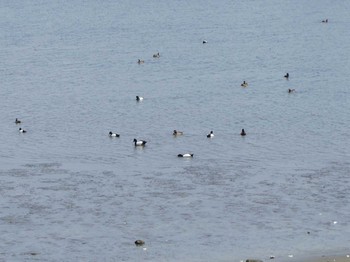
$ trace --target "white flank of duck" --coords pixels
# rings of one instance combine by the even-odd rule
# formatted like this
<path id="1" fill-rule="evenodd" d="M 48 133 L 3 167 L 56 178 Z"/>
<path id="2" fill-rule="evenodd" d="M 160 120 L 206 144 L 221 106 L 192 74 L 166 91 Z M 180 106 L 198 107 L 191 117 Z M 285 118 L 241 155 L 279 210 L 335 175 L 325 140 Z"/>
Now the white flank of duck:
<path id="1" fill-rule="evenodd" d="M 145 146 L 145 145 L 147 142 L 148 141 L 134 139 L 133 141 L 135 146 Z"/>
<path id="2" fill-rule="evenodd" d="M 215 137 L 214 136 L 213 131 L 209 131 L 211 132 L 206 136 L 209 138 Z"/>
<path id="3" fill-rule="evenodd" d="M 110 138 L 111 137 L 119 137 L 120 135 L 116 133 L 113 133 L 111 130 L 109 133 Z"/>
<path id="4" fill-rule="evenodd" d="M 194 156 L 194 154 L 186 153 L 184 154 L 178 154 L 178 157 L 189 158 Z"/>

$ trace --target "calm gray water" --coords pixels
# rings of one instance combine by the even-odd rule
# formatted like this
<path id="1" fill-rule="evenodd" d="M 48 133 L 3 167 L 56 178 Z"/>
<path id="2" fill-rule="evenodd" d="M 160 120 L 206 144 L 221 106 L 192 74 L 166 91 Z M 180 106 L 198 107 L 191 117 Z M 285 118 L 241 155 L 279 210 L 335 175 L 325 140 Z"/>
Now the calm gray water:
<path id="1" fill-rule="evenodd" d="M 0 1 L 0 110 L 1 135 L 0 143 L 0 261 L 239 261 L 251 257 L 266 259 L 273 254 L 279 260 L 292 260 L 309 253 L 348 252 L 350 237 L 350 141 L 349 137 L 350 117 L 350 58 L 350 0 L 288 1 L 271 0 L 175 1 L 16 1 Z M 131 141 L 135 138 L 148 140 L 147 147 L 136 149 Z M 178 159 L 177 153 L 194 153 L 194 159 Z M 146 246 L 135 247 L 135 239 L 145 239 Z M 171 133 L 175 129 L 184 131 L 184 135 L 174 138 Z M 120 138 L 108 138 L 108 131 L 120 133 Z M 246 138 L 239 135 L 242 127 L 248 132 Z M 212 129 L 216 137 L 208 139 L 206 135 Z M 143 102 L 135 102 L 136 94 L 144 97 Z M 250 84 L 246 89 L 240 86 L 243 79 Z M 23 121 L 20 126 L 13 123 L 16 117 Z M 24 134 L 18 132 L 19 126 L 29 131 Z M 291 75 L 288 81 L 283 76 L 287 71 Z M 146 60 L 144 64 L 137 64 L 138 59 Z M 152 58 L 158 51 L 162 57 Z M 328 17 L 329 23 L 320 23 Z M 297 90 L 289 94 L 288 88 Z"/>

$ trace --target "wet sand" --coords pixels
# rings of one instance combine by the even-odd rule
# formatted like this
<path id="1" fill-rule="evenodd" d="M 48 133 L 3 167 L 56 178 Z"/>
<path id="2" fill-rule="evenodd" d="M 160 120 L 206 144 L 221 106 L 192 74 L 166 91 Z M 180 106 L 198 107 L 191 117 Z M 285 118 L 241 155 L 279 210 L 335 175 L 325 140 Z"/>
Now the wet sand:
<path id="1" fill-rule="evenodd" d="M 302 257 L 292 256 L 288 258 L 281 259 L 275 258 L 277 259 L 270 259 L 270 261 L 288 262 L 350 262 L 350 251 L 348 254 L 342 255 L 337 254 L 335 255 L 325 255 L 317 256 L 311 255 L 313 256 L 308 256 Z M 263 260 L 266 261 L 268 260 Z"/>
<path id="2" fill-rule="evenodd" d="M 302 262 L 350 262 L 350 256 L 349 254 L 347 255 L 342 255 L 326 256 L 311 258 L 306 258 L 302 260 L 299 261 Z"/>

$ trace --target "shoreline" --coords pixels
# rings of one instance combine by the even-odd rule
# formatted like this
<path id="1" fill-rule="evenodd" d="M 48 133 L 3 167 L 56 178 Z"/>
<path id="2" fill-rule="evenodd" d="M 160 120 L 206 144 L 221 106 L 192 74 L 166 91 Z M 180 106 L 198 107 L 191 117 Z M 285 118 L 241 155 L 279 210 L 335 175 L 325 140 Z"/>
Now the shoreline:
<path id="1" fill-rule="evenodd" d="M 346 262 L 350 261 L 350 255 L 338 255 L 334 256 L 323 256 L 320 258 L 316 258 L 308 261 L 313 262 L 330 262 L 334 261 L 341 262 Z"/>
<path id="2" fill-rule="evenodd" d="M 287 257 L 279 258 L 275 258 L 269 259 L 270 261 L 274 261 L 275 260 L 279 262 L 350 262 L 350 251 L 348 252 L 344 252 L 344 251 L 340 253 L 336 253 L 330 254 L 333 252 L 326 252 L 331 255 L 320 255 L 314 254 L 306 255 L 298 255 L 294 256 L 292 255 Z M 263 260 L 263 261 L 267 261 L 268 260 Z"/>
<path id="3" fill-rule="evenodd" d="M 270 257 L 256 258 L 247 258 L 246 260 L 242 260 L 239 262 L 268 262 L 266 261 L 275 262 L 350 262 L 350 249 L 343 249 L 337 252 L 326 250 L 319 252 L 312 252 L 299 254 L 279 255 L 275 255 L 277 256 L 271 255 Z"/>
<path id="4" fill-rule="evenodd" d="M 292 262 L 350 262 L 350 256 L 349 254 L 345 255 L 341 255 L 337 254 L 338 255 L 327 255 L 317 256 L 305 257 L 301 257 L 289 260 L 290 262 L 294 261 Z M 286 261 L 288 260 L 284 260 L 282 261 Z"/>

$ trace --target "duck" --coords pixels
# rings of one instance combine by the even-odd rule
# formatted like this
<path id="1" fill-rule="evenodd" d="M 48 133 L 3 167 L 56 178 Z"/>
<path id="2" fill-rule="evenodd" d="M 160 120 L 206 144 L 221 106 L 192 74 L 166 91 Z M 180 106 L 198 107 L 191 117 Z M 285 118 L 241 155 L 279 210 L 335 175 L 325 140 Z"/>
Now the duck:
<path id="1" fill-rule="evenodd" d="M 153 54 L 153 58 L 159 58 L 160 57 L 160 53 L 158 52 L 159 53 Z"/>
<path id="2" fill-rule="evenodd" d="M 207 133 L 207 138 L 211 138 L 214 137 L 213 131 L 209 131 L 211 132 L 208 134 Z"/>
<path id="3" fill-rule="evenodd" d="M 19 132 L 22 133 L 26 133 L 27 131 L 21 128 L 19 128 Z"/>
<path id="4" fill-rule="evenodd" d="M 135 146 L 145 146 L 147 142 L 148 141 L 141 140 L 137 140 L 136 137 L 133 141 Z"/>
<path id="5" fill-rule="evenodd" d="M 136 96 L 136 100 L 138 101 L 142 101 L 144 98 L 140 96 Z"/>
<path id="6" fill-rule="evenodd" d="M 249 84 L 245 81 L 242 81 L 244 82 L 240 85 L 243 87 L 247 87 L 248 85 Z"/>
<path id="7" fill-rule="evenodd" d="M 206 44 L 207 42 L 207 40 L 203 40 L 203 42 L 201 43 Z"/>
<path id="8" fill-rule="evenodd" d="M 328 23 L 328 19 L 324 19 L 326 20 L 322 20 L 322 23 Z"/>
<path id="9" fill-rule="evenodd" d="M 16 124 L 20 124 L 22 122 L 17 118 L 16 117 L 15 122 Z"/>
<path id="10" fill-rule="evenodd" d="M 144 63 L 145 61 L 140 59 L 139 58 L 137 63 L 140 64 Z"/>
<path id="11" fill-rule="evenodd" d="M 288 93 L 293 93 L 295 90 L 296 89 L 288 89 Z"/>
<path id="12" fill-rule="evenodd" d="M 183 131 L 174 130 L 173 133 L 174 136 L 181 135 L 183 135 Z"/>
<path id="13" fill-rule="evenodd" d="M 283 76 L 287 79 L 289 79 L 289 73 L 285 73 L 287 74 Z"/>
<path id="14" fill-rule="evenodd" d="M 120 137 L 120 134 L 114 133 L 111 131 L 109 133 L 110 138 L 111 137 Z"/>
<path id="15" fill-rule="evenodd" d="M 137 240 L 134 242 L 136 246 L 141 246 L 145 244 L 145 241 L 141 240 Z"/>
<path id="16" fill-rule="evenodd" d="M 241 136 L 245 136 L 246 134 L 245 130 L 243 128 L 240 134 Z"/>
<path id="17" fill-rule="evenodd" d="M 184 154 L 178 154 L 178 157 L 189 158 L 194 156 L 194 154 L 186 153 Z"/>

